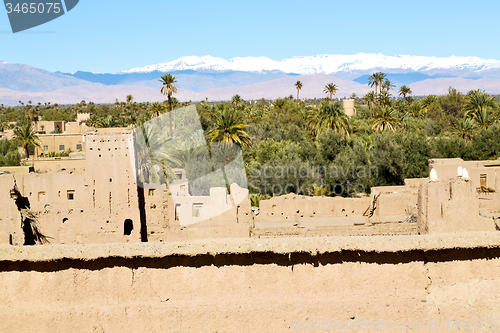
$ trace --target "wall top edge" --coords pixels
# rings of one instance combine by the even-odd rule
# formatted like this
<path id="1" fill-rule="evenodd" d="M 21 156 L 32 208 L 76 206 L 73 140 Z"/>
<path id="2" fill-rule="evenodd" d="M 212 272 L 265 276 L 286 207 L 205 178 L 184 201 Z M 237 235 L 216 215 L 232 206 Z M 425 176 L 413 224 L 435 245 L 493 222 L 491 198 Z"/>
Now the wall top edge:
<path id="1" fill-rule="evenodd" d="M 119 243 L 97 244 L 78 244 L 23 246 L 0 245 L 0 262 L 48 262 L 66 259 L 87 261 L 105 258 L 121 258 L 125 259 L 146 258 L 163 258 L 172 256 L 184 256 L 193 257 L 203 255 L 268 253 L 281 254 L 308 253 L 313 255 L 346 251 L 354 251 L 370 253 L 394 253 L 418 251 L 430 251 L 483 248 L 500 249 L 500 232 L 469 232 L 465 233 L 456 233 L 425 235 L 397 236 L 364 236 L 308 237 L 275 238 L 263 239 L 236 238 L 228 239 L 203 239 L 179 242 L 151 243 Z"/>

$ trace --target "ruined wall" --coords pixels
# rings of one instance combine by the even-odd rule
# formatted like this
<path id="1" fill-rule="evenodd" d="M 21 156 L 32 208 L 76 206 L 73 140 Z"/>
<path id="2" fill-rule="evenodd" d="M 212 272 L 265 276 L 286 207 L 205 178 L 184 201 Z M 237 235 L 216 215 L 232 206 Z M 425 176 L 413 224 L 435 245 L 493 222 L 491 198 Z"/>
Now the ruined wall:
<path id="1" fill-rule="evenodd" d="M 371 198 L 352 198 L 330 197 L 314 197 L 292 194 L 288 194 L 266 200 L 261 200 L 259 206 L 260 209 L 259 218 L 294 219 L 296 216 L 301 217 L 338 217 L 361 216 L 370 204 Z"/>
<path id="2" fill-rule="evenodd" d="M 72 250 L 62 246 L 58 250 L 65 258 L 54 261 L 35 261 L 27 255 L 12 259 L 0 258 L 0 287 L 2 298 L 0 305 L 0 331 L 17 333 L 26 332 L 121 332 L 288 332 L 297 325 L 318 322 L 348 323 L 346 329 L 317 330 L 322 331 L 371 332 L 380 330 L 366 323 L 411 323 L 411 328 L 402 331 L 431 332 L 447 332 L 445 320 L 464 319 L 482 320 L 498 318 L 500 277 L 500 256 L 498 235 L 489 246 L 474 246 L 476 237 L 472 235 L 460 241 L 460 237 L 454 237 L 458 243 L 449 243 L 450 239 L 424 239 L 429 243 L 446 243 L 444 247 L 426 250 L 406 248 L 405 244 L 414 242 L 415 236 L 395 240 L 394 248 L 382 250 L 391 239 L 387 237 L 375 237 L 373 243 L 380 245 L 381 250 L 341 246 L 336 239 L 306 239 L 293 243 L 281 239 L 279 250 L 260 240 L 253 243 L 228 242 L 228 247 L 210 250 L 215 245 L 223 245 L 226 241 L 198 243 L 208 250 L 189 253 L 183 250 L 192 248 L 189 243 L 168 244 L 150 247 L 151 256 L 139 257 L 125 248 L 105 247 L 110 256 L 98 257 L 91 255 L 98 249 L 83 247 Z M 90 257 L 86 259 L 73 256 L 77 250 Z M 481 328 L 470 332 L 492 332 L 490 321 L 490 329 Z M 314 243 L 326 244 L 331 243 L 328 248 L 315 247 Z M 176 252 L 168 252 L 166 247 L 180 249 Z M 45 260 L 49 260 L 48 252 L 44 252 Z M 462 248 L 468 242 L 472 248 Z M 349 322 L 360 325 L 351 328 Z M 429 329 L 429 321 L 436 325 Z"/>
<path id="3" fill-rule="evenodd" d="M 128 241 L 141 241 L 140 232 L 141 228 L 138 205 L 138 197 L 136 181 L 132 168 L 133 140 L 130 129 L 121 132 L 111 133 L 87 132 L 86 168 L 86 187 L 88 191 L 89 199 L 87 203 L 89 209 L 94 214 L 94 218 L 99 221 L 101 232 L 105 234 L 103 241 L 117 241 L 125 236 Z M 123 235 L 127 219 L 131 221 L 133 228 L 129 235 Z"/>
<path id="4" fill-rule="evenodd" d="M 67 169 L 44 173 L 0 175 L 0 188 L 6 203 L 0 207 L 0 244 L 22 245 L 24 240 L 21 228 L 20 214 L 9 195 L 15 180 L 22 196 L 26 197 L 39 221 L 42 233 L 50 237 L 49 241 L 53 244 L 126 242 L 155 241 L 166 241 L 215 237 L 248 237 L 251 217 L 250 203 L 247 191 L 231 186 L 239 207 L 229 207 L 225 213 L 214 214 L 189 228 L 181 226 L 175 217 L 175 206 L 172 196 L 164 188 L 148 189 L 138 188 L 133 170 L 133 146 L 131 129 L 113 133 L 88 132 L 87 137 L 87 147 L 85 163 L 85 169 Z M 183 214 L 193 215 L 193 204 L 197 202 L 210 203 L 221 198 L 216 195 L 212 197 L 193 197 L 187 196 Z M 140 221 L 139 194 L 144 195 L 144 224 Z M 187 181 L 181 180 L 173 183 L 173 187 L 180 195 L 182 185 L 186 185 Z"/>
<path id="5" fill-rule="evenodd" d="M 434 169 L 436 170 L 438 178 L 444 180 L 446 179 L 457 178 L 457 168 L 459 167 L 466 168 L 469 174 L 470 179 L 475 187 L 479 187 L 482 186 L 493 189 L 497 191 L 500 189 L 500 160 L 472 161 L 464 161 L 459 158 L 453 158 L 451 159 L 433 159 L 429 160 L 429 170 Z M 484 181 L 480 181 L 482 177 Z"/>
<path id="6" fill-rule="evenodd" d="M 314 197 L 289 194 L 284 196 L 274 197 L 268 200 L 261 200 L 259 206 L 260 212 L 256 219 L 279 220 L 294 220 L 304 218 L 347 217 L 362 217 L 372 201 L 372 197 L 360 198 L 322 197 Z M 375 211 L 373 217 L 369 222 L 389 222 L 400 221 L 404 219 L 408 216 L 416 213 L 417 195 L 417 191 L 405 186 L 393 187 L 387 189 L 383 187 L 372 188 L 372 193 L 380 193 Z"/>
<path id="7" fill-rule="evenodd" d="M 30 161 L 29 163 L 32 164 L 36 172 L 45 173 L 51 171 L 55 171 L 63 169 L 78 169 L 85 168 L 86 164 L 85 158 L 81 156 L 70 158 L 41 158 Z"/>
<path id="8" fill-rule="evenodd" d="M 441 180 L 436 182 L 427 181 L 421 182 L 418 198 L 418 228 L 420 233 L 436 233 L 472 231 L 491 231 L 495 230 L 495 224 L 492 218 L 487 218 L 480 215 L 480 204 L 477 192 L 473 183 L 469 181 L 465 181 L 458 179 Z"/>
<path id="9" fill-rule="evenodd" d="M 21 232 L 19 211 L 12 209 L 13 200 L 8 196 L 15 180 L 21 194 L 29 200 L 32 210 L 38 218 L 42 232 L 50 237 L 50 242 L 55 244 L 124 242 L 141 241 L 140 231 L 141 227 L 138 208 L 137 189 L 132 171 L 129 153 L 131 139 L 130 132 L 107 134 L 93 133 L 89 137 L 86 155 L 86 169 L 67 169 L 40 174 L 36 173 L 26 174 L 0 175 L 0 187 L 6 203 L 0 207 L 0 216 L 3 221 L 1 231 L 13 236 L 13 244 L 23 244 L 23 239 L 19 236 Z M 124 233 L 126 223 L 131 226 L 129 234 Z M 10 221 L 19 221 L 14 224 Z"/>
<path id="10" fill-rule="evenodd" d="M 5 171 L 8 173 L 15 173 L 28 174 L 29 172 L 30 167 L 28 166 L 7 166 L 9 167 L 4 166 L 2 167 L 0 167 L 0 173 L 1 171 Z"/>

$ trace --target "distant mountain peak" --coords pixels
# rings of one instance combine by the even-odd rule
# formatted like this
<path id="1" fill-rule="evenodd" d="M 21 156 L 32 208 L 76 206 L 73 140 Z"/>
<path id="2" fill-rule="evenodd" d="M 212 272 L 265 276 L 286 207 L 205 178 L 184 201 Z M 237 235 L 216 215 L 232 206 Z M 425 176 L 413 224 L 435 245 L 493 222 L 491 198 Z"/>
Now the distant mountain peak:
<path id="1" fill-rule="evenodd" d="M 257 73 L 262 73 L 272 71 L 279 71 L 285 73 L 295 73 L 304 75 L 319 74 L 332 74 L 359 71 L 365 71 L 373 69 L 384 69 L 410 72 L 443 70 L 448 71 L 464 71 L 468 73 L 500 68 L 500 60 L 484 59 L 472 56 L 466 57 L 451 56 L 447 57 L 434 57 L 403 55 L 387 56 L 382 54 L 360 53 L 354 55 L 339 55 L 323 54 L 311 56 L 296 56 L 277 61 L 264 57 L 237 57 L 226 60 L 220 57 L 204 56 L 185 56 L 172 61 L 148 66 L 119 71 L 122 73 L 146 73 L 156 71 L 166 72 L 183 70 L 206 71 L 237 71 Z"/>

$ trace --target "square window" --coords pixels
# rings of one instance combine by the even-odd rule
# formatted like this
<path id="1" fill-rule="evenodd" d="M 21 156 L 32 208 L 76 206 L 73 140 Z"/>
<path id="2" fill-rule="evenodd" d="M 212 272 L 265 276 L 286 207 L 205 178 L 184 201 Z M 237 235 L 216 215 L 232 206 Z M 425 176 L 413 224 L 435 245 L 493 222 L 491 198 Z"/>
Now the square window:
<path id="1" fill-rule="evenodd" d="M 82 148 L 82 144 L 77 144 L 76 147 L 77 150 L 81 150 Z"/>
<path id="2" fill-rule="evenodd" d="M 195 217 L 199 217 L 200 215 L 200 211 L 203 205 L 202 203 L 193 203 L 192 208 L 192 216 Z"/>
<path id="3" fill-rule="evenodd" d="M 74 196 L 75 192 L 74 190 L 68 190 L 67 193 L 67 199 L 70 200 L 74 200 Z"/>
<path id="4" fill-rule="evenodd" d="M 46 153 L 49 149 L 49 147 L 45 145 L 43 148 L 43 149 Z"/>
<path id="5" fill-rule="evenodd" d="M 480 187 L 482 188 L 486 188 L 487 182 L 487 174 L 480 174 Z"/>
<path id="6" fill-rule="evenodd" d="M 63 145 L 59 145 L 59 149 L 60 151 L 64 151 L 65 150 L 65 146 Z"/>

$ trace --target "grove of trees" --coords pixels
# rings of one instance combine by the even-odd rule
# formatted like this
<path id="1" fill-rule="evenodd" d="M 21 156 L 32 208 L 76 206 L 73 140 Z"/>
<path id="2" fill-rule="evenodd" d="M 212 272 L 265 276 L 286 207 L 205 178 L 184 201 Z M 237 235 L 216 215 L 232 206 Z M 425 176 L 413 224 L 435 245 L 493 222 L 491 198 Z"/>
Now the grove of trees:
<path id="1" fill-rule="evenodd" d="M 326 95 L 325 99 L 299 99 L 299 93 L 304 85 L 299 81 L 290 87 L 290 92 L 298 95 L 272 100 L 257 100 L 247 101 L 237 94 L 229 101 L 211 102 L 207 101 L 180 103 L 174 96 L 178 89 L 175 76 L 167 74 L 160 79 L 167 100 L 162 103 L 137 103 L 130 94 L 123 103 L 117 100 L 114 104 L 81 103 L 73 105 L 44 104 L 34 105 L 21 103 L 16 107 L 0 106 L 0 127 L 20 127 L 29 121 L 46 120 L 61 120 L 74 121 L 78 112 L 91 112 L 90 125 L 97 127 L 115 127 L 138 126 L 148 120 L 178 107 L 195 104 L 199 114 L 206 140 L 228 142 L 241 146 L 250 192 L 256 196 L 268 196 L 285 194 L 292 192 L 307 195 L 335 195 L 352 196 L 362 193 L 369 193 L 372 186 L 403 184 L 404 178 L 428 177 L 428 159 L 433 158 L 461 157 L 465 160 L 486 160 L 500 157 L 499 97 L 490 95 L 481 90 L 472 90 L 464 94 L 451 87 L 445 96 L 412 96 L 411 87 L 405 85 L 396 90 L 384 73 L 373 73 L 366 83 L 374 89 L 361 98 L 355 97 L 356 116 L 349 118 L 344 112 L 341 101 L 335 98 L 338 87 L 332 83 L 326 84 L 323 91 Z M 9 147 L 21 145 L 20 141 L 10 142 L 0 141 L 0 163 L 19 163 L 20 157 Z"/>

